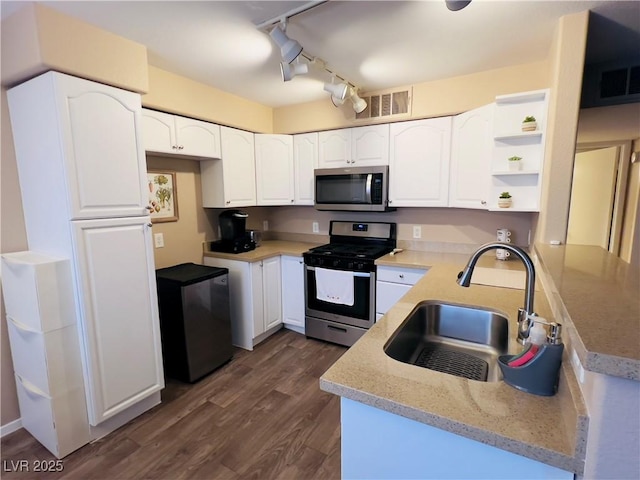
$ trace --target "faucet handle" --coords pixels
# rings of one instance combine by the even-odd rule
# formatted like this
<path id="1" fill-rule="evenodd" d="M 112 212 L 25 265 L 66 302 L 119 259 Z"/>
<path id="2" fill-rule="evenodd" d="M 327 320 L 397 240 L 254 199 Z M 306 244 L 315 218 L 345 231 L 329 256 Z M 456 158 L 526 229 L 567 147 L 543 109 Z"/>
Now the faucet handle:
<path id="1" fill-rule="evenodd" d="M 556 322 L 550 322 L 549 325 L 549 332 L 547 336 L 547 343 L 555 345 L 561 343 L 561 335 L 562 325 Z"/>

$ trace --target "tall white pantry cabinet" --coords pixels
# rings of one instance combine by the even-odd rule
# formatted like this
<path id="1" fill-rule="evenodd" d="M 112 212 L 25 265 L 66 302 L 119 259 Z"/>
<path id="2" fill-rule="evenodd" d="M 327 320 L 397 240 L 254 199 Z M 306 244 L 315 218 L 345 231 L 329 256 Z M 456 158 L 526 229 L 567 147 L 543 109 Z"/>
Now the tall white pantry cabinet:
<path id="1" fill-rule="evenodd" d="M 147 193 L 145 156 L 140 136 L 141 95 L 55 72 L 48 72 L 9 90 L 8 97 L 23 203 L 29 250 L 71 260 L 73 294 L 79 329 L 81 358 L 89 424 L 93 426 L 108 425 L 136 411 L 142 413 L 140 404 L 159 403 L 159 391 L 164 387 L 154 263 Z"/>

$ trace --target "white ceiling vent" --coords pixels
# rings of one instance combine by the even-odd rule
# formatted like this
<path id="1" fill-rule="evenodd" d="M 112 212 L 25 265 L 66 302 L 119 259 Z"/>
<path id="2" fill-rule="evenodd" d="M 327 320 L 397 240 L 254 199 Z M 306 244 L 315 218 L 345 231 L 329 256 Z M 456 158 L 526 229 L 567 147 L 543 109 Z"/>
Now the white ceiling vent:
<path id="1" fill-rule="evenodd" d="M 394 118 L 409 117 L 411 113 L 411 104 L 412 96 L 411 88 L 394 91 L 385 91 L 359 94 L 367 103 L 367 108 L 360 113 L 356 113 L 355 118 L 357 120 L 381 118 Z"/>

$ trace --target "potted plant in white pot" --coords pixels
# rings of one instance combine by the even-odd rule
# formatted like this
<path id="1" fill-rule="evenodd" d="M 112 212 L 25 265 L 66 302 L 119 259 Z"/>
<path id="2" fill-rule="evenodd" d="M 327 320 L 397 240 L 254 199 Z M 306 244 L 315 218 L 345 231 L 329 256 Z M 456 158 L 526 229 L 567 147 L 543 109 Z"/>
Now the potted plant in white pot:
<path id="1" fill-rule="evenodd" d="M 521 170 L 522 161 L 522 157 L 517 156 L 513 156 L 508 158 L 509 170 L 512 171 L 517 171 Z"/>
<path id="2" fill-rule="evenodd" d="M 522 124 L 522 131 L 526 132 L 527 131 L 535 131 L 537 128 L 537 122 L 535 117 L 533 116 L 526 116 L 523 121 Z"/>
<path id="3" fill-rule="evenodd" d="M 498 206 L 501 208 L 507 208 L 511 207 L 512 203 L 512 198 L 509 192 L 502 192 L 499 197 L 498 200 Z"/>

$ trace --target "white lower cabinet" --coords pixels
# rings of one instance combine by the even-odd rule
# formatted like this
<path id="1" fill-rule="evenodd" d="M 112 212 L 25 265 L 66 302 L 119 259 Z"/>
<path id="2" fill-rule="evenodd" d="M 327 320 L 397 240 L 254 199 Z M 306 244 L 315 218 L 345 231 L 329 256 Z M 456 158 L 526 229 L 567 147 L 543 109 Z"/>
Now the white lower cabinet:
<path id="1" fill-rule="evenodd" d="M 292 329 L 300 333 L 304 333 L 305 323 L 305 302 L 304 279 L 304 263 L 302 257 L 288 256 L 281 256 L 282 280 L 282 295 L 283 323 L 287 326 L 293 327 Z"/>
<path id="2" fill-rule="evenodd" d="M 389 309 L 416 284 L 429 269 L 379 266 L 377 269 L 376 292 L 376 315 L 377 319 L 381 318 Z"/>
<path id="3" fill-rule="evenodd" d="M 233 260 L 211 257 L 205 257 L 203 263 L 209 266 L 225 268 L 229 269 L 229 287 L 232 335 L 233 345 L 249 350 L 276 331 L 282 323 L 281 278 L 280 257 L 276 256 L 260 261 L 251 263 L 246 261 Z"/>
<path id="4" fill-rule="evenodd" d="M 86 368 L 89 374 L 89 408 L 90 424 L 96 425 L 164 387 L 154 263 L 151 239 L 151 225 L 148 217 L 89 220 L 74 222 L 74 241 L 77 254 L 77 278 L 81 294 L 79 298 L 80 307 L 85 320 L 83 325 L 86 345 Z"/>

